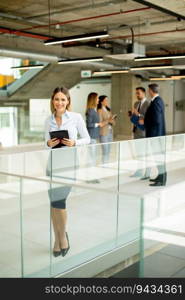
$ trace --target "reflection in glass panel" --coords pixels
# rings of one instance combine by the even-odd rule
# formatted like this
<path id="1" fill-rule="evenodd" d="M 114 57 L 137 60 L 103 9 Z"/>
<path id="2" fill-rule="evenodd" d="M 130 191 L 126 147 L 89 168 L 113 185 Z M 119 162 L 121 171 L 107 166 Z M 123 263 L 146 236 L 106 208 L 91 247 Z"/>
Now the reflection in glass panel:
<path id="1" fill-rule="evenodd" d="M 61 254 L 55 258 L 52 254 L 52 276 L 68 271 L 73 268 L 111 250 L 115 247 L 115 243 L 117 226 L 117 198 L 115 192 L 104 192 L 100 191 L 95 188 L 86 189 L 84 188 L 77 187 L 74 189 L 72 188 L 66 198 L 66 205 L 67 221 L 65 229 L 68 235 L 69 243 L 66 247 L 70 244 L 70 249 L 64 257 L 61 251 Z M 60 185 L 52 184 L 53 189 L 67 188 L 65 185 Z M 56 236 L 52 230 L 52 245 L 53 247 L 56 240 Z M 62 221 L 58 220 L 58 224 L 62 225 Z"/>
<path id="2" fill-rule="evenodd" d="M 51 209 L 53 229 L 52 245 L 55 252 L 59 252 L 58 241 L 60 239 L 61 248 L 68 248 L 68 244 L 65 232 L 68 233 L 70 248 L 68 252 L 65 256 L 60 255 L 56 256 L 52 255 L 52 274 L 55 275 L 66 271 L 80 263 L 83 263 L 113 248 L 115 245 L 117 217 L 117 195 L 113 190 L 117 189 L 118 179 L 118 166 L 116 146 L 115 144 L 111 147 L 115 154 L 110 160 L 110 165 L 102 165 L 101 155 L 102 145 L 96 145 L 82 146 L 74 148 L 65 148 L 52 150 L 52 179 L 60 184 L 52 183 L 50 199 L 51 203 Z M 57 236 L 56 227 L 60 222 L 60 229 Z M 75 187 L 70 188 L 68 184 L 75 184 Z"/>
<path id="3" fill-rule="evenodd" d="M 35 180 L 23 179 L 22 182 L 22 210 L 23 244 L 23 249 L 24 259 L 23 263 L 24 277 L 50 277 L 50 203 L 48 197 L 48 190 L 49 184 L 45 182 Z"/>
<path id="4" fill-rule="evenodd" d="M 25 152 L 24 155 L 24 175 L 42 179 L 50 179 L 50 174 L 48 174 L 48 168 L 50 168 L 51 160 L 50 161 L 50 156 L 51 150 L 49 149 L 45 150 L 37 151 Z"/>
<path id="5" fill-rule="evenodd" d="M 24 173 L 24 153 L 11 153 L 11 151 L 10 149 L 10 153 L 6 154 L 6 151 L 5 153 L 0 155 L 0 171 L 2 172 L 6 172 L 12 174 L 23 175 Z"/>
<path id="6" fill-rule="evenodd" d="M 21 236 L 21 216 L 20 193 L 20 182 L 19 178 L 11 176 L 0 175 L 0 215 L 1 213 L 0 222 L 0 277 L 22 277 L 22 265 Z"/>
<path id="7" fill-rule="evenodd" d="M 184 182 L 171 184 L 167 188 L 156 191 L 145 196 L 143 205 L 142 238 L 142 256 L 140 268 L 142 277 L 185 277 L 185 228 L 184 224 L 185 208 L 184 194 L 185 182 Z"/>

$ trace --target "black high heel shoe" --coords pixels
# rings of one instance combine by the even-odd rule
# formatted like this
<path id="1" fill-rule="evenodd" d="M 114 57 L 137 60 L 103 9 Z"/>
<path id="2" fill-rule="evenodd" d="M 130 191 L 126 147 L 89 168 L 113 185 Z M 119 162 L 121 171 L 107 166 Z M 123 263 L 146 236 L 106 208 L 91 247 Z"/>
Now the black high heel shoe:
<path id="1" fill-rule="evenodd" d="M 53 251 L 53 256 L 56 257 L 60 256 L 61 254 L 61 250 L 59 251 Z"/>
<path id="2" fill-rule="evenodd" d="M 70 248 L 68 235 L 66 231 L 66 236 L 68 243 L 68 248 L 62 248 L 61 251 L 61 255 L 64 257 L 66 255 Z"/>

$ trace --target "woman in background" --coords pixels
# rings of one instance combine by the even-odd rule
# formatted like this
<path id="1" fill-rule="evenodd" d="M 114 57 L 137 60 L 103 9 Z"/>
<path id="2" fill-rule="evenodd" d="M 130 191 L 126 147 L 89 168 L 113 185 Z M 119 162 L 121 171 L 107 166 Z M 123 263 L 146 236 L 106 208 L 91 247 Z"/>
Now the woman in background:
<path id="1" fill-rule="evenodd" d="M 113 116 L 110 109 L 108 105 L 108 97 L 105 95 L 101 95 L 100 97 L 99 95 L 98 111 L 100 122 L 104 122 L 104 126 L 100 128 L 100 143 L 104 143 L 102 145 L 102 151 L 103 155 L 102 156 L 102 160 L 103 164 L 108 162 L 109 161 L 110 149 L 110 144 L 104 144 L 107 143 L 111 143 L 113 140 L 113 131 L 112 127 L 115 123 L 115 119 L 116 115 Z"/>
<path id="2" fill-rule="evenodd" d="M 70 95 L 68 89 L 64 87 L 57 87 L 53 92 L 50 104 L 52 115 L 47 118 L 45 125 L 45 140 L 48 147 L 52 148 L 61 143 L 59 139 L 55 138 L 51 139 L 49 133 L 53 131 L 64 130 L 68 130 L 69 139 L 62 139 L 62 142 L 65 146 L 70 147 L 87 144 L 91 143 L 90 142 L 90 138 L 86 128 L 85 123 L 81 115 L 77 113 L 69 111 L 71 102 Z M 69 243 L 68 236 L 66 230 L 67 217 L 66 206 L 66 198 L 70 192 L 71 187 L 62 187 L 58 190 L 50 188 L 49 193 L 51 204 L 51 215 L 55 237 L 55 241 L 53 251 L 53 255 L 56 257 L 60 255 L 65 256 L 69 249 Z M 70 154 L 70 152 L 66 151 L 64 152 L 61 148 L 61 153 L 57 150 L 56 155 L 61 154 L 61 159 L 56 159 L 57 167 L 63 164 Z M 53 149 L 52 158 L 56 158 L 55 154 L 55 150 Z M 50 169 L 50 173 L 53 174 L 53 165 L 51 171 Z M 78 134 L 80 137 L 78 140 Z"/>
<path id="3" fill-rule="evenodd" d="M 91 142 L 89 143 L 94 144 L 89 148 L 90 152 L 89 152 L 91 157 L 90 161 L 92 166 L 96 166 L 96 160 L 97 156 L 96 147 L 95 145 L 99 140 L 100 134 L 100 128 L 104 126 L 105 124 L 102 122 L 100 122 L 99 113 L 98 115 L 97 110 L 98 100 L 99 102 L 98 94 L 94 92 L 91 92 L 88 96 L 87 100 L 86 113 L 86 121 L 87 129 L 91 139 Z M 95 179 L 93 180 L 88 181 L 88 183 L 99 183 L 99 180 Z"/>
<path id="4" fill-rule="evenodd" d="M 98 94 L 94 92 L 93 92 L 89 94 L 87 100 L 86 115 L 86 119 L 87 129 L 89 133 L 91 140 L 91 144 L 95 144 L 98 141 L 100 133 L 99 131 L 100 129 L 103 125 L 100 121 L 99 115 L 98 115 L 97 111 L 97 107 L 99 99 L 98 98 Z"/>

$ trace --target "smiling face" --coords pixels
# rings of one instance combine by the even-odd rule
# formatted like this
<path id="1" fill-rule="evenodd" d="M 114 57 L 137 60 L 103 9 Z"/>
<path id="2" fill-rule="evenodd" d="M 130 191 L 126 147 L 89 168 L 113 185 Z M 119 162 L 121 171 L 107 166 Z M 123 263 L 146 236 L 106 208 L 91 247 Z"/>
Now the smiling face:
<path id="1" fill-rule="evenodd" d="M 65 112 L 66 109 L 69 103 L 69 101 L 67 97 L 64 93 L 60 92 L 59 92 L 55 94 L 52 101 L 53 105 L 54 108 L 57 113 L 61 113 Z"/>

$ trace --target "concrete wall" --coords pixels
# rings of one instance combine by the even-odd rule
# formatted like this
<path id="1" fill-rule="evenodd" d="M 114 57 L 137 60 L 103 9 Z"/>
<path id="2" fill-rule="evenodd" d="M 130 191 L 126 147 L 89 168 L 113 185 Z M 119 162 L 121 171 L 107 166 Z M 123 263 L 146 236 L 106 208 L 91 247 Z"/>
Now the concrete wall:
<path id="1" fill-rule="evenodd" d="M 137 100 L 135 96 L 135 89 L 136 87 L 141 85 L 141 80 L 134 75 L 132 74 L 115 74 L 113 75 L 112 76 L 112 108 L 113 112 L 117 114 L 118 116 L 115 127 L 114 128 L 114 136 L 115 140 L 127 140 L 132 138 L 132 131 L 133 125 L 132 125 L 128 116 L 128 111 L 132 109 L 134 102 Z"/>
<path id="2" fill-rule="evenodd" d="M 183 109 L 182 111 L 176 110 L 175 104 L 177 100 L 178 101 L 184 100 L 185 102 L 185 82 L 178 80 L 180 81 L 175 81 L 174 88 L 174 110 L 175 108 L 174 117 L 174 129 L 175 133 L 185 132 L 185 112 Z"/>
<path id="3" fill-rule="evenodd" d="M 176 110 L 176 104 L 175 106 L 176 101 L 185 100 L 185 82 L 180 80 L 176 80 L 178 81 L 156 81 L 156 82 L 160 87 L 160 94 L 164 101 L 165 105 L 165 114 L 166 124 L 167 134 L 180 133 L 181 133 L 185 132 L 185 111 L 180 111 Z M 147 89 L 148 88 L 148 84 L 152 83 L 150 82 L 143 82 L 143 86 Z"/>
<path id="4" fill-rule="evenodd" d="M 72 111 L 78 112 L 82 114 L 82 115 L 85 120 L 85 114 L 87 99 L 88 94 L 91 92 L 97 92 L 99 96 L 100 95 L 103 95 L 101 94 L 107 95 L 111 103 L 111 98 L 110 100 L 111 94 L 111 82 L 98 82 L 98 81 L 94 83 L 92 82 L 84 83 L 82 82 L 76 85 L 72 88 L 70 89 L 70 93 L 72 101 Z"/>

